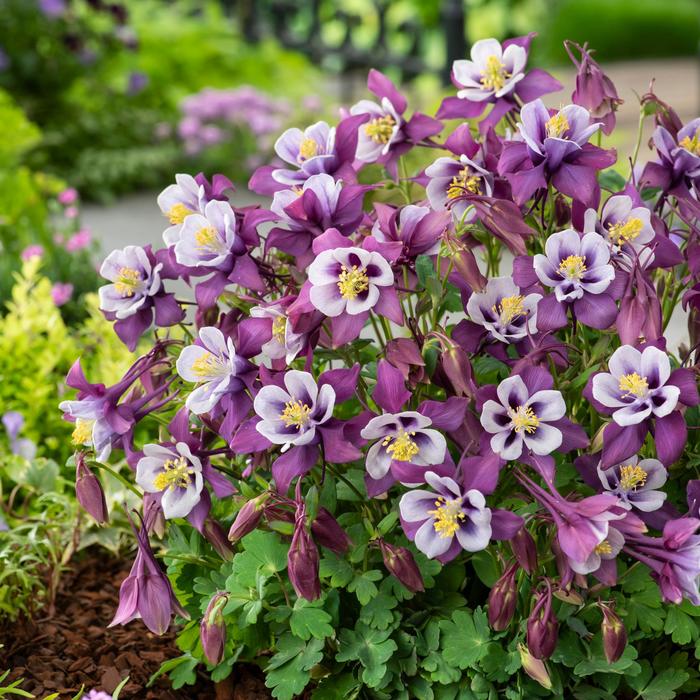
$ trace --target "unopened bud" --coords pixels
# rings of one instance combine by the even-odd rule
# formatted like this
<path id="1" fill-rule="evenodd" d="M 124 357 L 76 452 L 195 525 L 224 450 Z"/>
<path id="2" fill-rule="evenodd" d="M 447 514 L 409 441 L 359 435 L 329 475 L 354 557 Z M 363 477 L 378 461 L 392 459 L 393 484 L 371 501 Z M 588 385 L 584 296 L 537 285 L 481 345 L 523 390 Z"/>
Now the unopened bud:
<path id="1" fill-rule="evenodd" d="M 334 516 L 326 509 L 321 506 L 311 526 L 311 531 L 313 536 L 317 543 L 339 555 L 345 554 L 352 542 L 348 536 L 338 523 Z"/>
<path id="2" fill-rule="evenodd" d="M 486 285 L 487 280 L 479 269 L 477 261 L 472 251 L 464 245 L 460 245 L 458 249 L 454 251 L 451 260 L 453 262 L 454 268 L 461 278 L 471 287 L 474 292 L 481 292 Z"/>
<path id="3" fill-rule="evenodd" d="M 228 595 L 223 592 L 218 592 L 211 598 L 200 624 L 200 638 L 204 654 L 211 665 L 217 665 L 223 660 L 226 638 L 226 627 L 223 614 L 223 610 L 228 601 Z"/>
<path id="4" fill-rule="evenodd" d="M 411 552 L 406 547 L 390 544 L 381 537 L 378 541 L 379 547 L 382 554 L 384 564 L 388 571 L 397 579 L 409 590 L 415 593 L 424 591 L 424 583 L 419 569 Z"/>
<path id="5" fill-rule="evenodd" d="M 542 659 L 549 658 L 555 650 L 558 639 L 558 623 L 552 609 L 552 592 L 548 581 L 546 591 L 539 592 L 535 605 L 527 622 L 527 645 L 530 652 L 535 658 Z"/>
<path id="6" fill-rule="evenodd" d="M 518 648 L 520 653 L 522 668 L 529 676 L 543 687 L 549 691 L 552 687 L 552 683 L 546 667 L 543 661 L 532 656 L 525 645 L 519 643 Z"/>
<path id="7" fill-rule="evenodd" d="M 457 396 L 474 396 L 476 389 L 473 378 L 472 368 L 466 352 L 459 345 L 453 345 L 442 353 L 441 358 L 442 367 L 454 390 Z"/>
<path id="8" fill-rule="evenodd" d="M 256 529 L 262 517 L 269 494 L 264 493 L 245 503 L 238 513 L 229 531 L 228 536 L 229 541 L 236 542 L 243 537 Z"/>
<path id="9" fill-rule="evenodd" d="M 203 524 L 202 533 L 221 557 L 226 561 L 230 561 L 233 557 L 233 550 L 227 538 L 224 530 L 218 522 L 208 517 Z"/>
<path id="10" fill-rule="evenodd" d="M 97 523 L 102 524 L 108 521 L 108 512 L 104 492 L 100 482 L 96 475 L 90 470 L 85 461 L 85 457 L 82 452 L 78 452 L 75 457 L 76 461 L 76 478 L 75 487 L 76 497 L 81 506 L 94 518 Z"/>
<path id="11" fill-rule="evenodd" d="M 320 597 L 319 560 L 318 550 L 310 535 L 306 525 L 306 509 L 303 502 L 298 502 L 296 515 L 294 532 L 288 554 L 288 576 L 297 595 L 308 600 L 314 600 Z"/>
<path id="12" fill-rule="evenodd" d="M 515 577 L 518 567 L 518 562 L 513 562 L 504 572 L 491 589 L 488 598 L 488 617 L 489 623 L 495 631 L 502 631 L 506 629 L 510 623 L 514 614 L 517 603 L 517 589 L 515 581 Z"/>
<path id="13" fill-rule="evenodd" d="M 601 628 L 603 639 L 603 645 L 606 658 L 611 664 L 620 659 L 627 645 L 627 635 L 625 627 L 622 621 L 616 613 L 607 605 L 599 602 L 598 604 L 603 614 L 603 619 Z"/>
<path id="14" fill-rule="evenodd" d="M 522 527 L 510 541 L 511 548 L 515 557 L 520 565 L 528 574 L 532 574 L 536 570 L 538 562 L 536 545 L 533 538 L 525 527 Z"/>

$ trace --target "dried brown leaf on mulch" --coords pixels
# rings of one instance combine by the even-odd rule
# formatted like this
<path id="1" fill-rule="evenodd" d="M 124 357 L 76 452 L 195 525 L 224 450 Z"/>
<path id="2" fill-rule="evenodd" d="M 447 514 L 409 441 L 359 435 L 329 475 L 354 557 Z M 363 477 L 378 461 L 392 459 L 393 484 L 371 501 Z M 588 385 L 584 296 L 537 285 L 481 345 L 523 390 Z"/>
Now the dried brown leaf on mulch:
<path id="1" fill-rule="evenodd" d="M 63 697 L 70 698 L 84 685 L 85 689 L 98 688 L 111 693 L 124 677 L 129 676 L 129 682 L 121 692 L 120 700 L 264 700 L 271 698 L 257 669 L 244 666 L 235 669 L 233 678 L 215 690 L 208 680 L 201 678 L 196 685 L 177 690 L 171 688 L 166 678 L 160 678 L 150 689 L 145 687 L 149 678 L 165 660 L 179 655 L 172 632 L 159 637 L 150 633 L 139 620 L 124 627 L 107 628 L 117 607 L 119 586 L 130 570 L 130 562 L 110 559 L 102 552 L 88 552 L 86 557 L 64 575 L 56 602 L 56 612 L 51 618 L 17 622 L 0 627 L 0 669 L 12 669 L 11 679 L 24 678 L 23 689 L 33 693 L 39 698 L 57 692 Z"/>

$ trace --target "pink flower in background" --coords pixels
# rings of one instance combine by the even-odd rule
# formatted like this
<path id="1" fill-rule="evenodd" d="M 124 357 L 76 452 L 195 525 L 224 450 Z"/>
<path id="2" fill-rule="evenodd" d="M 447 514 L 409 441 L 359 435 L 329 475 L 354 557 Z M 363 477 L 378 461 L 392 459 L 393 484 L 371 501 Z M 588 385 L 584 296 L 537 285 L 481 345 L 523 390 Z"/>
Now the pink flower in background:
<path id="1" fill-rule="evenodd" d="M 64 214 L 66 218 L 70 219 L 74 219 L 78 217 L 79 213 L 79 211 L 77 207 L 73 206 L 69 206 L 64 210 Z"/>
<path id="2" fill-rule="evenodd" d="M 27 261 L 34 257 L 43 257 L 44 253 L 44 248 L 40 245 L 31 245 L 22 250 L 21 256 L 22 260 Z"/>
<path id="3" fill-rule="evenodd" d="M 52 286 L 51 293 L 53 303 L 58 307 L 62 306 L 70 300 L 73 294 L 74 286 L 70 283 L 57 282 Z"/>
<path id="4" fill-rule="evenodd" d="M 92 238 L 90 230 L 86 228 L 83 228 L 78 231 L 68 239 L 65 246 L 66 250 L 71 253 L 79 251 L 86 248 L 90 245 Z"/>
<path id="5" fill-rule="evenodd" d="M 62 205 L 67 206 L 74 204 L 78 199 L 78 193 L 76 189 L 71 187 L 64 190 L 58 195 L 57 199 Z"/>

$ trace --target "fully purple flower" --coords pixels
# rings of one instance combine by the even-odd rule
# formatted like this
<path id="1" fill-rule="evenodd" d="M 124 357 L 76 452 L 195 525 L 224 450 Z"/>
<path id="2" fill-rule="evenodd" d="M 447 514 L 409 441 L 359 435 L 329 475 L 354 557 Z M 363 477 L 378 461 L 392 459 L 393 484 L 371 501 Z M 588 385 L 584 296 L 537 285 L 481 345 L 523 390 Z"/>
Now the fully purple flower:
<path id="1" fill-rule="evenodd" d="M 493 339 L 506 343 L 517 342 L 537 332 L 537 306 L 543 295 L 535 293 L 524 295 L 511 277 L 490 278 L 483 292 L 471 294 L 465 308 L 472 321 L 485 327 Z"/>
<path id="2" fill-rule="evenodd" d="M 550 181 L 560 192 L 582 202 L 586 206 L 594 206 L 599 194 L 596 171 L 614 164 L 616 157 L 615 152 L 603 150 L 588 143 L 589 138 L 601 127 L 599 123 L 592 123 L 588 111 L 577 105 L 569 105 L 551 114 L 542 101 L 538 99 L 523 106 L 521 110 L 521 123 L 518 127 L 521 140 L 510 141 L 505 144 L 498 165 L 498 174 L 507 178 L 512 188 L 514 202 L 521 206 L 540 190 L 545 189 Z"/>
<path id="3" fill-rule="evenodd" d="M 437 558 L 444 562 L 451 561 L 462 549 L 472 552 L 479 551 L 486 548 L 491 538 L 491 510 L 486 506 L 484 495 L 474 488 L 464 492 L 451 477 L 442 477 L 430 471 L 425 473 L 425 480 L 433 491 L 419 489 L 410 491 L 402 496 L 399 506 L 403 526 L 407 536 L 414 541 L 417 548 L 430 558 Z"/>
<path id="4" fill-rule="evenodd" d="M 631 509 L 636 509 L 643 512 L 651 512 L 660 509 L 666 500 L 666 493 L 657 489 L 665 484 L 667 477 L 667 470 L 658 459 L 645 459 L 640 461 L 636 454 L 623 463 L 604 468 L 599 464 L 597 472 L 604 489 L 618 497 L 623 505 Z"/>
<path id="5" fill-rule="evenodd" d="M 136 531 L 132 524 L 137 539 L 138 551 L 129 575 L 121 584 L 118 609 L 109 627 L 126 624 L 135 619 L 142 619 L 147 628 L 156 635 L 162 635 L 168 630 L 173 613 L 189 620 L 189 615 L 178 602 L 168 578 L 157 563 L 150 545 L 145 526 Z"/>
<path id="6" fill-rule="evenodd" d="M 372 228 L 372 236 L 380 242 L 390 244 L 401 244 L 401 255 L 408 259 L 414 259 L 419 255 L 436 255 L 440 248 L 441 237 L 451 222 L 447 213 L 432 211 L 429 207 L 410 205 L 397 209 L 383 203 L 374 203 L 377 219 Z"/>
<path id="7" fill-rule="evenodd" d="M 188 445 L 182 441 L 172 445 L 146 444 L 143 449 L 144 455 L 138 462 L 136 469 L 136 482 L 146 493 L 161 493 L 160 503 L 166 519 L 187 517 L 200 501 L 203 489 L 202 462 L 197 456 L 193 455 Z"/>

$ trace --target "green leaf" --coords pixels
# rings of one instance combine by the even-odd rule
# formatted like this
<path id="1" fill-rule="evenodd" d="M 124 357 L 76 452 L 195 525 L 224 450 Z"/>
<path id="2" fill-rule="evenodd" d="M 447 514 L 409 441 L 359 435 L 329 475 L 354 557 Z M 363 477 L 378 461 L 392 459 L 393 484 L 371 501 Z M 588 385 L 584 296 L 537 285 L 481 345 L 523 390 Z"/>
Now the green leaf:
<path id="1" fill-rule="evenodd" d="M 323 640 L 313 639 L 307 643 L 287 632 L 277 640 L 277 652 L 270 660 L 266 668 L 266 686 L 272 689 L 272 696 L 283 700 L 290 700 L 301 693 L 307 685 L 310 679 L 310 669 L 321 661 L 323 657 Z"/>
<path id="2" fill-rule="evenodd" d="M 491 588 L 499 578 L 500 572 L 493 556 L 488 550 L 482 550 L 472 555 L 471 562 L 477 575 L 481 581 L 486 587 Z"/>
<path id="3" fill-rule="evenodd" d="M 619 674 L 632 673 L 635 666 L 639 669 L 639 665 L 634 661 L 637 657 L 636 649 L 630 645 L 627 646 L 620 659 L 614 663 L 610 664 L 605 657 L 602 651 L 602 643 L 592 644 L 590 650 L 593 655 L 588 658 L 581 661 L 576 665 L 573 672 L 575 676 L 587 676 L 597 673 L 615 673 Z M 596 641 L 600 641 L 600 636 L 596 634 Z"/>
<path id="4" fill-rule="evenodd" d="M 677 669 L 666 669 L 654 678 L 649 683 L 641 692 L 641 697 L 645 700 L 671 700 L 676 697 L 675 691 L 683 685 L 689 677 L 689 674 L 684 671 Z"/>
<path id="5" fill-rule="evenodd" d="M 698 637 L 698 630 L 694 620 L 677 606 L 672 605 L 667 608 L 664 630 L 665 634 L 670 635 L 673 641 L 678 644 L 684 645 L 696 640 Z"/>
<path id="6" fill-rule="evenodd" d="M 302 599 L 298 599 L 295 603 L 291 615 L 289 624 L 292 634 L 304 640 L 309 640 L 312 636 L 318 639 L 322 639 L 333 636 L 334 630 L 330 623 L 332 619 L 330 615 L 324 610 L 318 607 L 311 605 Z"/>
<path id="7" fill-rule="evenodd" d="M 323 679 L 312 693 L 312 700 L 354 700 L 357 696 L 361 688 L 360 682 L 350 673 L 345 673 L 341 674 L 333 674 Z"/>
<path id="8" fill-rule="evenodd" d="M 426 255 L 420 255 L 416 258 L 415 267 L 416 273 L 421 285 L 425 287 L 429 278 L 436 276 L 434 265 L 432 259 Z"/>
<path id="9" fill-rule="evenodd" d="M 472 614 L 464 610 L 458 610 L 453 613 L 451 620 L 444 620 L 440 622 L 442 637 L 441 645 L 446 662 L 463 670 L 472 667 L 487 653 L 490 635 L 486 615 L 481 610 L 477 610 Z"/>
<path id="10" fill-rule="evenodd" d="M 322 579 L 330 579 L 330 585 L 334 588 L 343 588 L 353 579 L 353 570 L 350 564 L 344 559 L 329 553 L 321 560 L 319 573 Z"/>
<path id="11" fill-rule="evenodd" d="M 338 662 L 358 660 L 363 665 L 362 681 L 371 688 L 377 688 L 386 673 L 386 663 L 397 649 L 397 645 L 394 640 L 390 639 L 391 630 L 382 630 L 372 629 L 360 623 L 355 630 L 341 629 L 339 637 L 340 649 L 335 658 Z"/>
<path id="12" fill-rule="evenodd" d="M 392 610 L 397 606 L 398 602 L 395 598 L 380 592 L 370 601 L 362 607 L 360 614 L 360 621 L 371 627 L 379 629 L 385 629 L 389 627 L 394 620 L 394 616 Z"/>
<path id="13" fill-rule="evenodd" d="M 277 535 L 273 533 L 257 530 L 242 539 L 242 544 L 246 552 L 258 560 L 264 573 L 270 576 L 286 568 L 288 547 L 282 543 Z"/>
<path id="14" fill-rule="evenodd" d="M 374 582 L 383 579 L 382 571 L 377 570 L 370 570 L 357 575 L 351 580 L 347 586 L 348 591 L 356 594 L 357 598 L 361 605 L 367 605 L 378 593 L 378 588 Z"/>

